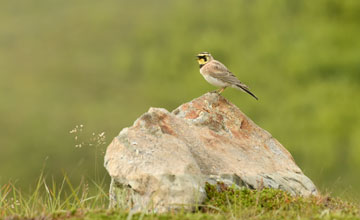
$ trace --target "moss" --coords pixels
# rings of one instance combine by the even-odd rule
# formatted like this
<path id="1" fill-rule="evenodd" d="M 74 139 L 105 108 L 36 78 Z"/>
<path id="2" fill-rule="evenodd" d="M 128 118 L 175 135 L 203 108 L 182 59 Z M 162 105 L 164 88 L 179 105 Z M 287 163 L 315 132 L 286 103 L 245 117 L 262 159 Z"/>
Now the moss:
<path id="1" fill-rule="evenodd" d="M 219 183 L 216 185 L 207 184 L 206 185 L 207 198 L 205 203 L 201 210 L 202 212 L 221 213 L 230 213 L 242 216 L 247 213 L 251 216 L 261 215 L 263 217 L 277 215 L 281 220 L 282 216 L 286 218 L 318 216 L 320 218 L 340 215 L 341 217 L 358 218 L 359 214 L 359 209 L 356 205 L 339 199 L 326 196 L 311 196 L 309 197 L 293 196 L 286 192 L 278 189 L 264 188 L 260 190 L 253 190 L 246 188 L 227 187 L 224 183 Z"/>

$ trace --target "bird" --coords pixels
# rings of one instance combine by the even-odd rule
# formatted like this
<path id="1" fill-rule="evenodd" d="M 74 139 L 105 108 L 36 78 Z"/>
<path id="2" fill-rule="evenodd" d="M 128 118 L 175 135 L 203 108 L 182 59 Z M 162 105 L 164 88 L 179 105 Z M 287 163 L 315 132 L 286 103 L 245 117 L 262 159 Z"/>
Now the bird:
<path id="1" fill-rule="evenodd" d="M 214 59 L 210 53 L 206 52 L 202 52 L 197 55 L 197 60 L 200 66 L 200 72 L 207 82 L 217 87 L 220 87 L 220 89 L 213 91 L 220 94 L 228 87 L 230 87 L 238 89 L 249 94 L 257 100 L 259 98 L 251 92 L 248 86 L 241 82 L 233 73 L 229 71 L 227 67 L 219 61 Z"/>

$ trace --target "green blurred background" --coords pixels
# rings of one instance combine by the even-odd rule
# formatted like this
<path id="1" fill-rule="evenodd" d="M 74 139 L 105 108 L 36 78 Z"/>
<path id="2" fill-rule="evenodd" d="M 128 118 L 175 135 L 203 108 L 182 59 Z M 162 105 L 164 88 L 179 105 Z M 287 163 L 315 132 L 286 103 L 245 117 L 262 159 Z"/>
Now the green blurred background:
<path id="1" fill-rule="evenodd" d="M 180 0 L 175 1 L 157 0 L 152 1 L 140 0 L 129 1 L 111 0 L 80 0 L 70 1 L 48 0 L 22 1 L 0 0 L 0 185 L 12 180 L 24 188 L 34 183 L 43 168 L 46 175 L 61 179 L 65 171 L 73 181 L 78 181 L 82 175 L 88 178 L 107 176 L 102 166 L 103 153 L 106 146 L 121 129 L 131 125 L 134 120 L 151 107 L 162 107 L 172 110 L 181 104 L 214 89 L 201 77 L 195 58 L 196 53 L 207 51 L 227 65 L 260 98 L 258 102 L 246 94 L 232 89 L 227 90 L 222 94 L 236 105 L 256 123 L 277 138 L 293 155 L 297 163 L 322 191 L 330 191 L 337 195 L 352 195 L 355 199 L 360 193 L 360 99 L 360 0 L 333 0 L 303 1 L 285 0 L 263 1 L 258 0 L 206 1 Z M 105 131 L 107 144 L 95 147 L 92 138 Z M 70 134 L 70 130 L 80 124 L 84 125 L 82 132 Z M 82 142 L 87 142 L 80 148 L 74 146 Z"/>

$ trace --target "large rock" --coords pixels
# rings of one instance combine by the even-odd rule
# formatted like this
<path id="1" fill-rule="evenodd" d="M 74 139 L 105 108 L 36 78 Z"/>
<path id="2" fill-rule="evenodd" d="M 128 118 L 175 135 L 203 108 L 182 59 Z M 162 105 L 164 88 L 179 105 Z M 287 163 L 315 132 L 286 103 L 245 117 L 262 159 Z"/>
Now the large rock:
<path id="1" fill-rule="evenodd" d="M 110 203 L 113 207 L 117 205 L 137 211 L 148 211 L 165 212 L 180 206 L 189 208 L 202 202 L 206 196 L 204 188 L 206 182 L 213 184 L 220 181 L 226 184 L 255 189 L 266 187 L 281 189 L 293 194 L 306 196 L 317 193 L 316 188 L 310 179 L 306 177 L 295 163 L 290 153 L 269 133 L 258 126 L 234 105 L 221 96 L 215 93 L 208 93 L 200 97 L 182 105 L 172 112 L 159 108 L 152 108 L 135 121 L 132 127 L 123 129 L 108 147 L 105 157 L 105 166 L 112 179 L 110 190 Z"/>

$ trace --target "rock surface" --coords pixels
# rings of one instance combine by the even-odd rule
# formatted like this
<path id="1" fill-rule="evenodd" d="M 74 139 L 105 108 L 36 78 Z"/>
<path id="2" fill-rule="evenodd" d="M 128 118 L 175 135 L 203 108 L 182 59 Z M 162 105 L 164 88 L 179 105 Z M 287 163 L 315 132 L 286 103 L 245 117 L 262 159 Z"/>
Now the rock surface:
<path id="1" fill-rule="evenodd" d="M 152 108 L 135 121 L 132 127 L 123 129 L 114 139 L 107 149 L 105 157 L 105 166 L 112 179 L 110 190 L 110 205 L 129 208 L 135 211 L 148 211 L 163 212 L 171 210 L 183 205 L 190 209 L 195 205 L 201 203 L 207 197 L 204 188 L 206 182 L 214 184 L 219 181 L 229 185 L 243 186 L 255 189 L 266 187 L 276 188 L 284 190 L 294 194 L 306 196 L 317 193 L 316 188 L 310 179 L 306 177 L 295 163 L 290 153 L 269 133 L 258 126 L 236 107 L 221 96 L 215 93 L 208 93 L 180 106 L 171 113 L 164 109 L 158 108 Z"/>

